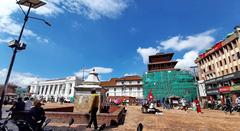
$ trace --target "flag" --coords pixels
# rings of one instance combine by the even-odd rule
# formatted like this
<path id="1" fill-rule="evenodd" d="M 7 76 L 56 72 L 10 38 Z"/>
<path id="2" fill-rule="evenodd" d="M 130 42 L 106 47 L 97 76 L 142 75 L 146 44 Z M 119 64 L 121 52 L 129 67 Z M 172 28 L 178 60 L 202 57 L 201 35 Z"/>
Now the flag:
<path id="1" fill-rule="evenodd" d="M 154 99 L 154 97 L 152 91 L 151 89 L 148 95 L 148 101 L 153 101 Z"/>

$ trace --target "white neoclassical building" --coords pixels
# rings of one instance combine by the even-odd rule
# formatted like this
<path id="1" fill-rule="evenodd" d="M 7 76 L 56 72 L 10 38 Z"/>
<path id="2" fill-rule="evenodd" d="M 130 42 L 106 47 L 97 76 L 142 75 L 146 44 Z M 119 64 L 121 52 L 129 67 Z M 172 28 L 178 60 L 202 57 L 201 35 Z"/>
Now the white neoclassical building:
<path id="1" fill-rule="evenodd" d="M 48 80 L 36 81 L 31 84 L 30 87 L 29 93 L 30 93 L 32 97 L 40 98 L 44 98 L 46 100 L 50 100 L 48 99 L 54 98 L 55 103 L 56 102 L 59 101 L 60 96 L 61 97 L 64 97 L 66 101 L 70 101 L 71 98 L 74 98 L 74 87 L 81 84 L 83 80 L 75 76 L 72 76 L 61 79 L 56 79 Z"/>

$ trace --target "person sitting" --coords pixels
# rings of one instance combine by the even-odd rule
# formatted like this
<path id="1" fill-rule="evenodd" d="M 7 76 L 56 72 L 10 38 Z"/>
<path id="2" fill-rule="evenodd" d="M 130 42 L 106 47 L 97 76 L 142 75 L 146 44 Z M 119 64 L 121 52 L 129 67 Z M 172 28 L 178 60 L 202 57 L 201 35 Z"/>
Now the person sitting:
<path id="1" fill-rule="evenodd" d="M 155 107 L 153 102 L 150 102 L 149 106 L 147 110 L 147 112 L 151 113 L 155 113 L 156 112 Z"/>
<path id="2" fill-rule="evenodd" d="M 30 114 L 31 118 L 30 124 L 33 130 L 37 130 L 38 131 L 40 128 L 41 130 L 41 127 L 46 118 L 45 116 L 45 112 L 43 108 L 40 106 L 42 105 L 41 101 L 37 100 L 35 101 L 34 102 L 34 108 L 33 106 L 30 110 Z"/>
<path id="3" fill-rule="evenodd" d="M 25 103 L 23 102 L 21 97 L 19 97 L 17 101 L 17 103 L 16 101 L 13 105 L 8 111 L 12 111 L 12 118 L 15 119 L 16 119 L 16 116 L 19 111 L 24 111 L 25 105 Z"/>

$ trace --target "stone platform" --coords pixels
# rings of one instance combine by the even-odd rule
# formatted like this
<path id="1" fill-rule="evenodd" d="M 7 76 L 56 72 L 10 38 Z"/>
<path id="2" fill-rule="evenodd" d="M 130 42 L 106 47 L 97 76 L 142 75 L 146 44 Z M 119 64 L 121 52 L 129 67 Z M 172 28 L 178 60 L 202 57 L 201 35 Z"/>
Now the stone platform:
<path id="1" fill-rule="evenodd" d="M 89 120 L 89 114 L 87 113 L 77 112 L 73 112 L 73 105 L 66 105 L 66 106 L 53 103 L 53 106 L 52 103 L 46 103 L 48 104 L 44 105 L 45 113 L 47 118 L 50 118 L 52 123 L 68 123 L 68 121 L 72 118 L 74 119 L 74 123 L 77 124 L 87 124 Z M 125 114 L 124 111 L 125 111 L 124 107 L 119 106 L 112 106 L 110 109 L 110 113 L 99 113 L 97 114 L 97 118 L 98 124 L 103 124 L 110 125 L 110 124 L 112 120 L 119 124 L 122 124 L 124 120 L 123 119 L 125 118 Z M 50 106 L 47 105 L 52 105 Z"/>

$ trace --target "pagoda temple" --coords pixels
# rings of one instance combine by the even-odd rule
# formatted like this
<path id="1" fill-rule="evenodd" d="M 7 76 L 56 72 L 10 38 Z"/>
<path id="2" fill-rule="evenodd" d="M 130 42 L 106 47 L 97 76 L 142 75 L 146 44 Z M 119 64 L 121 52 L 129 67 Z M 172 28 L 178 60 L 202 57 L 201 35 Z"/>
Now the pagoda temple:
<path id="1" fill-rule="evenodd" d="M 172 58 L 174 54 L 175 53 L 157 53 L 157 54 L 149 56 L 148 72 L 152 72 L 164 70 L 173 70 L 175 66 L 177 63 L 177 61 L 173 61 Z"/>

